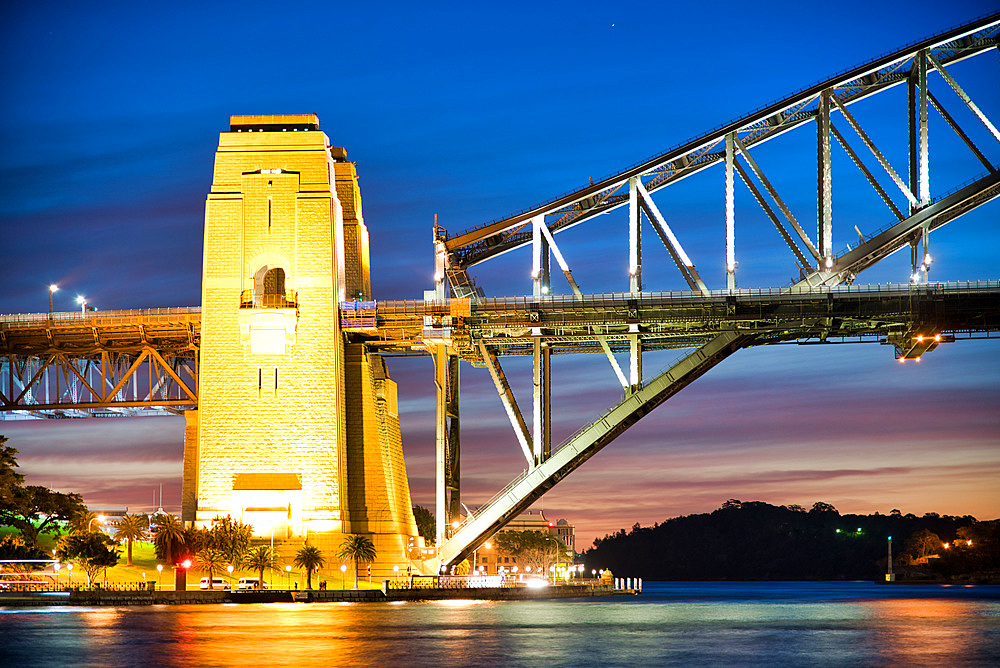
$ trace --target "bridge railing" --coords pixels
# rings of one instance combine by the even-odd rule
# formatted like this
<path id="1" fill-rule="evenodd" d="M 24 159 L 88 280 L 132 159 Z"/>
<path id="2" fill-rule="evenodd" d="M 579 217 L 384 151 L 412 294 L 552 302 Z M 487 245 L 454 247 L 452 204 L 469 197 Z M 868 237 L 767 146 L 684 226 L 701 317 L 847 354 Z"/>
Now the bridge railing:
<path id="1" fill-rule="evenodd" d="M 725 299 L 729 297 L 771 297 L 846 294 L 892 293 L 903 294 L 925 294 L 937 291 L 961 291 L 994 290 L 1000 287 L 1000 281 L 986 280 L 941 282 L 917 285 L 906 283 L 863 284 L 833 286 L 768 288 L 747 288 L 730 291 L 725 289 L 711 290 L 707 296 L 700 292 L 675 290 L 671 291 L 643 292 L 636 294 L 622 292 L 608 293 L 592 293 L 577 297 L 573 295 L 548 295 L 540 297 L 528 296 L 486 298 L 472 305 L 472 312 L 505 309 L 533 310 L 544 305 L 554 306 L 595 307 L 641 305 L 664 300 L 687 300 L 702 302 L 708 299 Z M 378 313 L 414 314 L 436 313 L 449 308 L 449 301 L 396 300 L 378 302 Z"/>
<path id="2" fill-rule="evenodd" d="M 201 307 L 170 307 L 162 308 L 100 311 L 76 312 L 35 313 L 23 314 L 0 314 L 0 323 L 12 325 L 23 324 L 29 326 L 36 326 L 41 323 L 49 322 L 61 325 L 84 324 L 90 324 L 95 321 L 105 322 L 119 320 L 133 320 L 137 318 L 151 318 L 162 319 L 162 316 L 191 315 L 200 315 Z"/>

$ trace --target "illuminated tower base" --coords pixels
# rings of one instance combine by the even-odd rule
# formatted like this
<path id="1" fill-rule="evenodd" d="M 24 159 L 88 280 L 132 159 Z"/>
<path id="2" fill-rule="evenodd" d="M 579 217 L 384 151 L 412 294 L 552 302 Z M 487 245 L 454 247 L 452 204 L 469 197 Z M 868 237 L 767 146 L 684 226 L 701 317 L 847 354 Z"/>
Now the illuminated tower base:
<path id="1" fill-rule="evenodd" d="M 346 344 L 339 323 L 339 302 L 370 299 L 368 233 L 363 221 L 355 168 L 342 148 L 331 147 L 315 116 L 232 116 L 230 132 L 221 132 L 212 187 L 206 203 L 198 411 L 187 414 L 182 519 L 203 527 L 222 514 L 254 526 L 256 536 L 318 545 L 332 561 L 331 546 L 348 533 L 372 536 L 382 560 L 405 563 L 407 545 L 417 536 L 402 455 L 395 388 L 380 357 L 367 355 L 361 344 Z"/>

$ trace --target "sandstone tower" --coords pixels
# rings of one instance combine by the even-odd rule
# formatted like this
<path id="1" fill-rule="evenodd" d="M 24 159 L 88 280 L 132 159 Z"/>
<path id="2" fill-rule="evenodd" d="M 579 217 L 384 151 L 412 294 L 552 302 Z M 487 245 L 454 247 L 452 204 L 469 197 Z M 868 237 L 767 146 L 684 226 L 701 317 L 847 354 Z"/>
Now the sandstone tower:
<path id="1" fill-rule="evenodd" d="M 344 149 L 331 146 L 315 115 L 233 116 L 229 132 L 220 133 L 212 186 L 206 202 L 198 410 L 187 413 L 182 520 L 202 526 L 225 514 L 254 526 L 257 536 L 321 545 L 329 559 L 343 534 L 362 533 L 375 540 L 381 566 L 406 563 L 407 545 L 416 535 L 401 447 L 395 387 L 381 358 L 369 355 L 361 343 L 346 343 L 339 324 L 340 302 L 370 300 L 368 233 L 363 220 L 356 172 Z"/>

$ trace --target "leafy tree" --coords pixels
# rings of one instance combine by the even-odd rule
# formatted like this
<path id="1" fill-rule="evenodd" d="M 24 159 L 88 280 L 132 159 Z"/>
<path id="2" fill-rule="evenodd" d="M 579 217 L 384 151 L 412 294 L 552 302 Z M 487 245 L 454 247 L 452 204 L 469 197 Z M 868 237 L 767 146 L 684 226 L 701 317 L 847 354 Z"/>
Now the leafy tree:
<path id="1" fill-rule="evenodd" d="M 183 560 L 186 553 L 185 531 L 180 521 L 174 515 L 165 515 L 160 517 L 154 540 L 156 552 L 158 558 L 172 564 L 176 564 Z"/>
<path id="2" fill-rule="evenodd" d="M 77 531 L 62 537 L 57 544 L 57 557 L 64 561 L 74 560 L 80 564 L 87 573 L 88 587 L 92 585 L 94 577 L 102 569 L 116 565 L 120 558 L 117 549 L 117 544 L 109 537 L 101 532 L 81 532 Z"/>
<path id="3" fill-rule="evenodd" d="M 220 551 L 225 555 L 228 563 L 237 566 L 248 549 L 253 530 L 252 526 L 232 519 L 229 515 L 224 516 L 217 516 L 213 521 L 212 526 L 209 530 L 209 543 L 211 547 Z"/>
<path id="4" fill-rule="evenodd" d="M 413 512 L 419 535 L 424 538 L 426 544 L 434 544 L 436 540 L 436 524 L 434 515 L 428 509 L 418 505 L 413 506 Z"/>
<path id="5" fill-rule="evenodd" d="M 5 445 L 9 439 L 0 434 L 0 507 L 8 507 L 14 503 L 14 495 L 23 485 L 24 476 L 16 471 L 17 467 L 16 455 L 18 451 L 13 447 Z"/>
<path id="6" fill-rule="evenodd" d="M 904 545 L 904 551 L 911 555 L 914 559 L 919 559 L 932 554 L 936 554 L 940 552 L 942 548 L 942 540 L 938 535 L 927 529 L 921 529 L 911 535 Z"/>
<path id="7" fill-rule="evenodd" d="M 6 444 L 8 440 L 5 436 L 0 436 L 0 525 L 10 526 L 19 530 L 27 545 L 34 546 L 38 544 L 38 536 L 44 533 L 51 532 L 58 536 L 60 532 L 60 523 L 67 521 L 85 508 L 80 495 L 60 493 L 42 486 L 24 486 L 24 475 L 17 472 L 16 449 Z"/>
<path id="8" fill-rule="evenodd" d="M 350 535 L 341 543 L 337 558 L 342 559 L 350 559 L 354 561 L 355 566 L 354 571 L 355 579 L 353 588 L 358 590 L 358 575 L 359 565 L 362 561 L 370 563 L 374 561 L 376 557 L 376 549 L 371 539 L 365 536 Z"/>
<path id="9" fill-rule="evenodd" d="M 499 553 L 509 554 L 516 559 L 519 567 L 523 570 L 525 566 L 531 566 L 532 571 L 545 573 L 560 555 L 565 555 L 568 548 L 556 537 L 545 532 L 533 530 L 514 531 L 499 532 L 494 539 L 494 543 Z M 633 531 L 638 529 L 634 526 Z"/>
<path id="10" fill-rule="evenodd" d="M 220 550 L 212 548 L 204 548 L 195 555 L 194 562 L 197 568 L 205 572 L 211 584 L 213 572 L 224 570 L 228 562 L 226 555 Z"/>
<path id="11" fill-rule="evenodd" d="M 825 502 L 816 501 L 809 512 L 815 514 L 829 513 L 839 515 L 839 513 L 833 505 Z"/>
<path id="12" fill-rule="evenodd" d="M 263 586 L 264 578 L 263 574 L 265 569 L 273 569 L 276 565 L 276 556 L 273 550 L 268 546 L 262 545 L 250 549 L 244 554 L 242 564 L 246 568 L 250 570 L 257 571 L 259 575 L 259 583 Z"/>
<path id="13" fill-rule="evenodd" d="M 311 575 L 313 570 L 317 570 L 325 566 L 325 559 L 319 549 L 314 546 L 303 546 L 297 553 L 293 561 L 294 565 L 299 568 L 305 569 L 307 574 L 307 589 L 311 589 Z"/>
<path id="14" fill-rule="evenodd" d="M 144 541 L 148 536 L 148 520 L 144 515 L 130 514 L 127 513 L 121 517 L 119 521 L 113 537 L 118 542 L 127 541 L 127 566 L 132 566 L 132 547 L 133 541 Z"/>
<path id="15" fill-rule="evenodd" d="M 41 559 L 47 558 L 48 554 L 42 549 L 36 546 L 30 545 L 24 540 L 22 536 L 15 534 L 6 534 L 0 538 L 0 559 L 9 560 L 17 560 L 22 559 L 26 560 Z M 18 568 L 29 568 L 33 570 L 41 567 L 41 565 L 29 562 L 17 565 Z"/>

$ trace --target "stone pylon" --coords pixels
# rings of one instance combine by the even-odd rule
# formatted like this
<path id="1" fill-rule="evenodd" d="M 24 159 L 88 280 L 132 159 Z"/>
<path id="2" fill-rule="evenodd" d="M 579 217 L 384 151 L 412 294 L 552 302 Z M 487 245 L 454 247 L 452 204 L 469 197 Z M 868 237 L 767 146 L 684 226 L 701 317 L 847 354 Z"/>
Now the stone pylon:
<path id="1" fill-rule="evenodd" d="M 328 560 L 344 534 L 361 533 L 374 539 L 382 567 L 405 563 L 416 535 L 401 445 L 395 387 L 380 357 L 369 354 L 361 343 L 347 343 L 339 323 L 340 303 L 371 299 L 368 239 L 354 164 L 346 160 L 346 150 L 331 145 L 314 114 L 274 116 L 232 116 L 230 130 L 220 134 L 212 187 L 206 202 L 199 377 L 199 408 L 187 414 L 182 519 L 204 527 L 220 514 L 254 525 L 257 537 L 321 545 Z"/>

